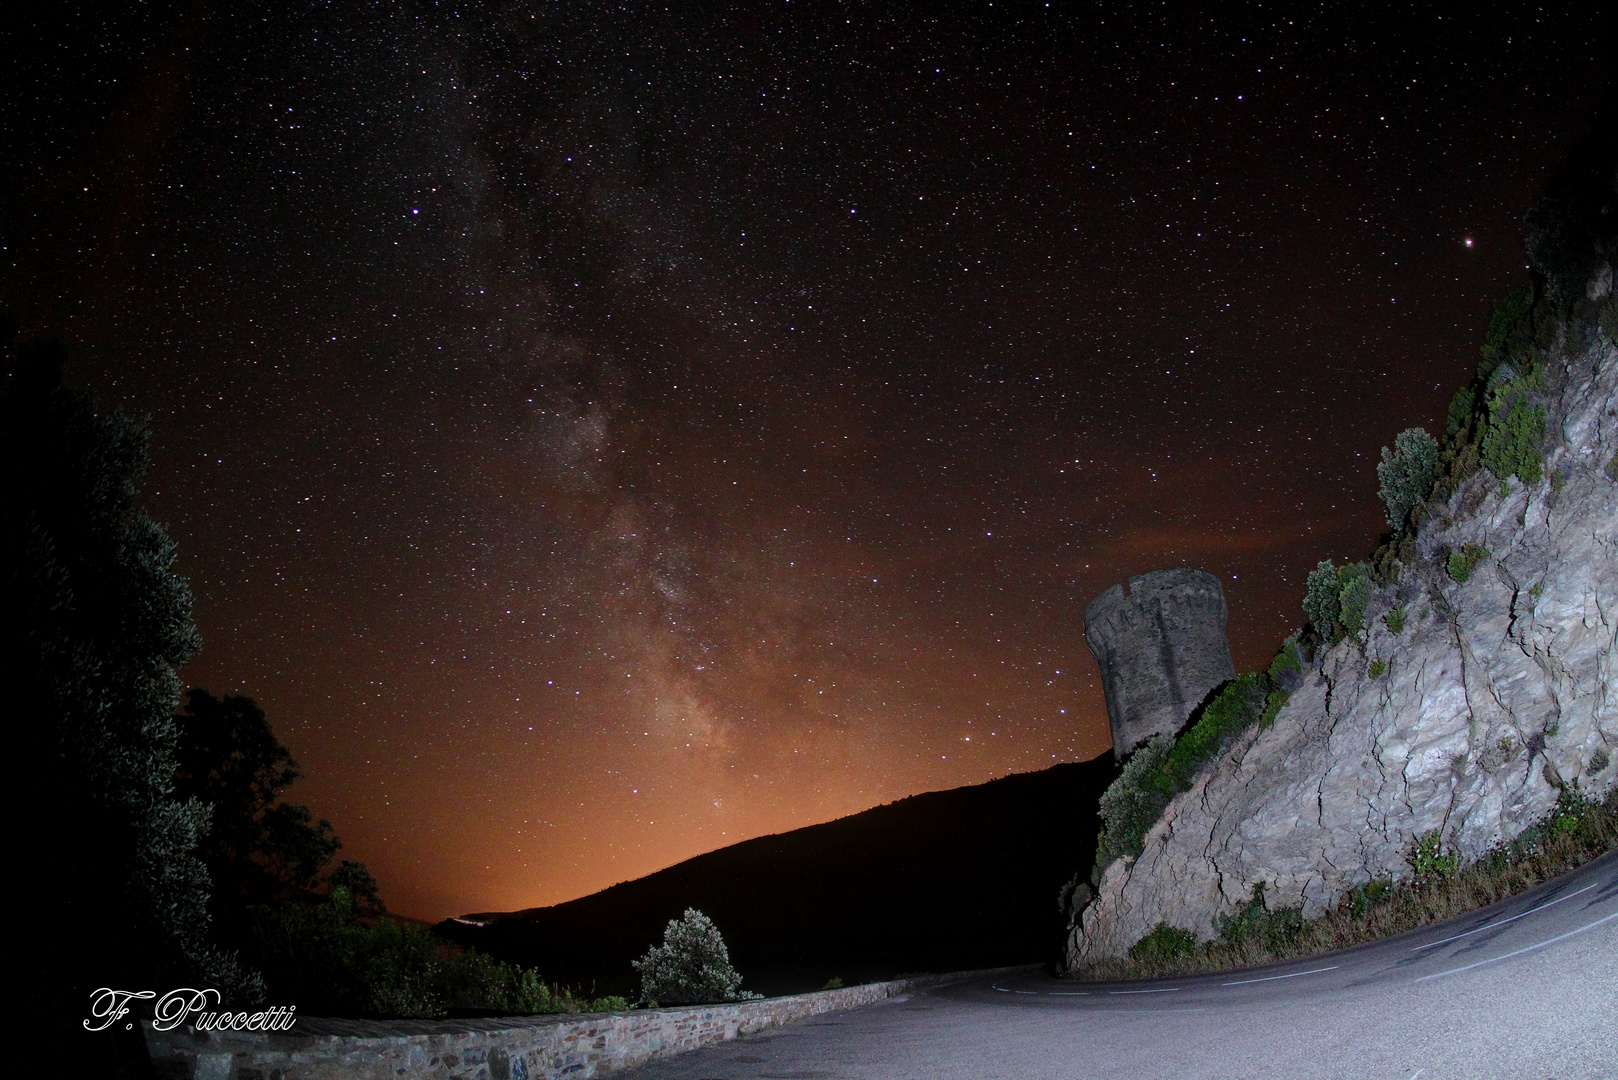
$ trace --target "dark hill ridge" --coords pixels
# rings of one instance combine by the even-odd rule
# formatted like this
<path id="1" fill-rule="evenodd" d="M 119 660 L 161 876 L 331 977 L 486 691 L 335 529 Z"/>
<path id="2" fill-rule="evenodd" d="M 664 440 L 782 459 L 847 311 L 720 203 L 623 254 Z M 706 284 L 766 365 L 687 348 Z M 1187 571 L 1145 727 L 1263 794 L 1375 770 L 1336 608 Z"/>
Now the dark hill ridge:
<path id="1" fill-rule="evenodd" d="M 547 980 L 633 996 L 639 986 L 629 963 L 660 939 L 666 922 L 693 906 L 716 920 L 746 988 L 771 995 L 817 988 L 834 975 L 852 983 L 908 972 L 957 970 L 1056 960 L 1066 927 L 1056 896 L 1072 872 L 1093 862 L 1098 797 L 1117 773 L 1110 752 L 1090 762 L 1067 764 L 958 789 L 922 794 L 820 825 L 745 841 L 563 904 L 511 913 L 466 915 L 483 926 L 447 919 L 436 931 L 447 938 L 540 970 Z"/>

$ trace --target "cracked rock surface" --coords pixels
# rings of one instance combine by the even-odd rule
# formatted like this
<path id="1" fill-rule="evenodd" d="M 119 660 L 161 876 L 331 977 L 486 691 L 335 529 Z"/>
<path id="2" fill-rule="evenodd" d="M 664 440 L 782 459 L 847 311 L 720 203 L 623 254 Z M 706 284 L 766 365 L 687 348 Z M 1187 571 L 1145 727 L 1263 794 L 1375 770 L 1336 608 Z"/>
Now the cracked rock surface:
<path id="1" fill-rule="evenodd" d="M 1320 914 L 1352 888 L 1374 878 L 1407 878 L 1413 838 L 1439 829 L 1447 845 L 1469 860 L 1519 833 L 1555 807 L 1559 784 L 1578 780 L 1585 794 L 1601 797 L 1618 777 L 1618 677 L 1613 652 L 1618 613 L 1618 438 L 1618 349 L 1606 341 L 1547 363 L 1545 476 L 1537 484 L 1508 483 L 1481 469 L 1429 513 L 1394 584 L 1379 587 L 1367 614 L 1368 632 L 1324 653 L 1268 729 L 1248 729 L 1165 810 L 1137 859 L 1114 861 L 1068 940 L 1067 963 L 1120 956 L 1161 921 L 1212 938 L 1217 917 L 1244 906 L 1262 881 L 1269 907 L 1301 905 L 1306 918 Z M 1463 583 L 1448 576 L 1445 560 L 1469 543 L 1488 550 Z M 1396 636 L 1383 618 L 1396 605 L 1403 605 L 1408 622 Z"/>

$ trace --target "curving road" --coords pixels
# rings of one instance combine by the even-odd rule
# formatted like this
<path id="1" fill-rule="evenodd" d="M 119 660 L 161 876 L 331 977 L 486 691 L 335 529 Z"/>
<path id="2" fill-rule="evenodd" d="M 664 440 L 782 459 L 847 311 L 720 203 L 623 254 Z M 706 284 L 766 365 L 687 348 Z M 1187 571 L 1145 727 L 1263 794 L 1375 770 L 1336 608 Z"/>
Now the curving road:
<path id="1" fill-rule="evenodd" d="M 1573 873 L 1456 920 L 1350 950 L 1261 969 L 1147 982 L 1093 985 L 1066 983 L 1041 975 L 957 984 L 803 1022 L 646 1066 L 632 1074 L 639 1080 L 956 1080 L 1086 1080 L 1319 1077 L 1323 1080 L 1451 1080 L 1456 1077 L 1513 1080 L 1618 1080 L 1618 853 L 1611 853 Z"/>

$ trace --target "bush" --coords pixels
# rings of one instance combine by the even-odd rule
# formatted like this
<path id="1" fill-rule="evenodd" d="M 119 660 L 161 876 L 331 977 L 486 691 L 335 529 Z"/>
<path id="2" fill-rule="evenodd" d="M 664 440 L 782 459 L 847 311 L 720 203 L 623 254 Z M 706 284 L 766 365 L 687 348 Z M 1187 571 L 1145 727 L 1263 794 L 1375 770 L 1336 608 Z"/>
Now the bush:
<path id="1" fill-rule="evenodd" d="M 1393 880 L 1386 878 L 1377 878 L 1355 887 L 1350 893 L 1346 902 L 1348 912 L 1354 920 L 1363 918 L 1369 908 L 1382 901 L 1394 888 Z"/>
<path id="2" fill-rule="evenodd" d="M 1289 699 L 1289 693 L 1278 687 L 1270 691 L 1266 699 L 1263 710 L 1259 718 L 1259 727 L 1264 730 L 1270 727 L 1281 710 Z"/>
<path id="3" fill-rule="evenodd" d="M 1364 619 L 1371 595 L 1371 584 L 1369 571 L 1363 563 L 1354 563 L 1344 567 L 1339 574 L 1339 623 L 1345 636 L 1359 636 L 1364 627 Z"/>
<path id="4" fill-rule="evenodd" d="M 1439 446 L 1437 440 L 1420 427 L 1412 427 L 1395 436 L 1393 449 L 1383 446 L 1376 474 L 1380 483 L 1379 496 L 1385 504 L 1388 524 L 1396 536 L 1402 532 L 1411 511 L 1423 502 L 1431 491 L 1436 475 Z"/>
<path id="5" fill-rule="evenodd" d="M 1447 416 L 1447 433 L 1452 436 L 1469 426 L 1476 406 L 1476 394 L 1469 384 L 1463 387 L 1454 394 L 1448 407 Z"/>
<path id="6" fill-rule="evenodd" d="M 603 999 L 593 1002 L 575 997 L 569 991 L 553 987 L 544 982 L 537 971 L 504 963 L 474 950 L 467 950 L 444 963 L 439 979 L 444 1001 L 450 1009 L 463 1012 L 496 1013 L 510 1015 L 531 1015 L 566 1012 L 603 1011 L 628 1007 L 621 998 Z"/>
<path id="7" fill-rule="evenodd" d="M 347 887 L 338 884 L 318 903 L 258 907 L 248 953 L 263 970 L 271 998 L 296 1000 L 305 1011 L 322 1016 L 440 1017 L 451 1011 L 520 1015 L 626 1008 L 621 999 L 602 999 L 592 1003 L 543 982 L 536 971 L 510 965 L 473 950 L 458 950 L 419 926 L 363 917 Z"/>
<path id="8" fill-rule="evenodd" d="M 1351 634 L 1358 635 L 1363 629 L 1364 618 L 1371 594 L 1371 569 L 1364 563 L 1353 563 L 1337 569 L 1330 560 L 1322 560 L 1307 578 L 1303 606 L 1319 640 L 1325 644 L 1332 644 Z"/>
<path id="9" fill-rule="evenodd" d="M 1547 435 L 1546 416 L 1543 406 L 1531 400 L 1530 393 L 1540 388 L 1543 380 L 1537 367 L 1525 375 L 1506 379 L 1490 391 L 1488 420 L 1481 438 L 1481 463 L 1502 480 L 1514 475 L 1529 484 L 1538 482 L 1543 474 L 1543 462 L 1539 447 Z"/>
<path id="10" fill-rule="evenodd" d="M 1128 955 L 1135 961 L 1166 960 L 1189 955 L 1198 947 L 1198 940 L 1192 932 L 1172 926 L 1164 922 L 1159 922 L 1156 927 L 1132 946 Z"/>
<path id="11" fill-rule="evenodd" d="M 1098 808 L 1102 826 L 1097 848 L 1095 881 L 1099 882 L 1099 872 L 1117 858 L 1139 856 L 1144 849 L 1144 838 L 1172 798 L 1190 787 L 1201 768 L 1221 754 L 1236 735 L 1257 723 L 1267 727 L 1289 696 L 1271 676 L 1263 673 L 1248 673 L 1230 682 L 1204 707 L 1198 720 L 1177 739 L 1159 734 L 1141 746 L 1126 763 L 1120 775 L 1101 796 Z M 1289 641 L 1270 666 L 1280 679 L 1302 670 L 1296 644 Z"/>
<path id="12" fill-rule="evenodd" d="M 1410 864 L 1418 882 L 1436 879 L 1441 881 L 1452 876 L 1459 867 L 1459 853 L 1444 850 L 1440 830 L 1433 830 L 1415 838 L 1406 859 Z"/>
<path id="13" fill-rule="evenodd" d="M 1268 729 L 1290 697 L 1290 692 L 1301 682 L 1303 664 L 1297 634 L 1293 634 L 1284 644 L 1282 648 L 1272 660 L 1265 674 L 1266 682 L 1269 688 L 1258 722 L 1260 729 Z"/>
<path id="14" fill-rule="evenodd" d="M 361 921 L 349 891 L 340 885 L 317 903 L 257 907 L 246 951 L 264 975 L 269 997 L 294 999 L 304 1011 L 319 1015 L 426 1017 L 443 1015 L 445 1005 L 439 990 L 439 942 L 423 929 L 384 918 L 370 925 Z"/>
<path id="15" fill-rule="evenodd" d="M 1286 641 L 1271 662 L 1266 674 L 1271 683 L 1278 687 L 1294 686 L 1296 678 L 1302 674 L 1302 657 L 1295 635 Z"/>
<path id="16" fill-rule="evenodd" d="M 1385 624 L 1390 632 L 1396 636 L 1401 635 L 1407 620 L 1407 613 L 1403 605 L 1394 605 L 1384 617 Z"/>
<path id="17" fill-rule="evenodd" d="M 1138 856 L 1143 849 L 1144 837 L 1166 806 L 1170 796 L 1161 784 L 1155 783 L 1160 767 L 1174 746 L 1174 738 L 1168 735 L 1157 735 L 1139 747 L 1125 764 L 1120 775 L 1100 797 L 1098 812 L 1102 826 L 1097 851 L 1097 866 L 1103 868 L 1117 858 Z"/>
<path id="18" fill-rule="evenodd" d="M 1319 637 L 1325 641 L 1332 640 L 1340 609 L 1338 571 L 1330 559 L 1321 561 L 1306 579 L 1306 591 L 1303 603 L 1304 610 Z"/>
<path id="19" fill-rule="evenodd" d="M 1201 766 L 1219 756 L 1235 736 L 1258 721 L 1264 709 L 1267 689 L 1265 676 L 1250 672 L 1235 679 L 1207 704 L 1197 722 L 1184 733 L 1164 760 L 1160 774 L 1168 783 L 1162 784 L 1170 795 L 1188 789 Z"/>
<path id="20" fill-rule="evenodd" d="M 1482 348 L 1482 353 L 1491 368 L 1507 359 L 1521 349 L 1528 331 L 1534 300 L 1532 287 L 1526 284 L 1514 288 L 1494 309 Z"/>
<path id="21" fill-rule="evenodd" d="M 694 908 L 687 908 L 681 919 L 668 922 L 662 946 L 653 945 L 642 958 L 632 963 L 642 983 L 641 997 L 644 1003 L 679 1004 L 700 1004 L 739 1000 L 757 996 L 740 989 L 741 977 L 731 965 L 727 949 L 718 929 L 708 917 Z"/>
<path id="22" fill-rule="evenodd" d="M 1446 562 L 1446 570 L 1450 577 L 1458 583 L 1466 582 L 1475 568 L 1488 556 L 1489 550 L 1479 545 L 1468 543 L 1463 545 L 1461 551 L 1451 553 Z"/>
<path id="23" fill-rule="evenodd" d="M 1264 899 L 1265 883 L 1254 883 L 1251 899 L 1242 909 L 1230 915 L 1220 916 L 1215 920 L 1220 942 L 1228 947 L 1254 940 L 1270 951 L 1282 951 L 1300 934 L 1304 925 L 1300 907 L 1286 907 L 1270 911 Z"/>

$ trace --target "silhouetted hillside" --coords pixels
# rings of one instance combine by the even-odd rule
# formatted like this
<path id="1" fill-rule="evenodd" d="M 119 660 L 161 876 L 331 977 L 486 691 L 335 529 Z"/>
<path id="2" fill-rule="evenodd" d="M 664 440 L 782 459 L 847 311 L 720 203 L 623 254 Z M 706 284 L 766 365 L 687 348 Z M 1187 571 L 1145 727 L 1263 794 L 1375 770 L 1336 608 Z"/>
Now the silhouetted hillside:
<path id="1" fill-rule="evenodd" d="M 665 924 L 689 906 L 703 910 L 720 926 L 746 988 L 769 994 L 817 988 L 834 975 L 852 983 L 917 971 L 943 971 L 1055 960 L 1066 929 L 1056 896 L 1071 872 L 1093 862 L 1097 799 L 1116 773 L 1110 752 L 1099 758 L 952 790 L 919 795 L 831 822 L 740 843 L 564 904 L 506 914 L 471 915 L 482 927 L 446 920 L 437 929 L 445 937 L 538 969 L 547 980 L 631 995 L 639 990 L 630 962 L 661 937 Z"/>

